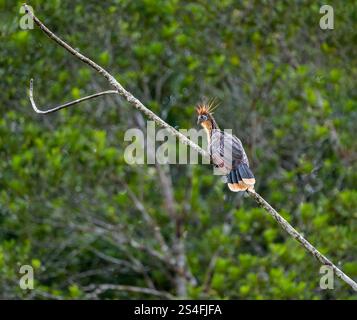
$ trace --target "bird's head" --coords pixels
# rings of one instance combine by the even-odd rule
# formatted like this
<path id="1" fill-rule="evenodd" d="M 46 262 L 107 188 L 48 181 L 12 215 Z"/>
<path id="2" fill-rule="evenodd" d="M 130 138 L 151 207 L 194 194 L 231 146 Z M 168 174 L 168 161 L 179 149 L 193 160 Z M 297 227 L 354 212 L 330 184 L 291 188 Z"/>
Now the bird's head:
<path id="1" fill-rule="evenodd" d="M 216 100 L 211 100 L 210 102 L 206 103 L 201 103 L 197 105 L 196 110 L 198 116 L 197 119 L 197 124 L 200 124 L 203 128 L 212 127 L 215 122 L 213 118 L 213 110 L 218 106 L 215 101 Z"/>

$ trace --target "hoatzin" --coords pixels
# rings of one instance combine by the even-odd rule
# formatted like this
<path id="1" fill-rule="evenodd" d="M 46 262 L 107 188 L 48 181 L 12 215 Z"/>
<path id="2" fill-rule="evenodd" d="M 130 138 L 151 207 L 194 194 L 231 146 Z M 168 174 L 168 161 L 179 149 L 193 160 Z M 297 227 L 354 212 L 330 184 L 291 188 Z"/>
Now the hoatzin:
<path id="1" fill-rule="evenodd" d="M 220 130 L 213 116 L 214 105 L 212 102 L 199 104 L 196 109 L 198 116 L 197 124 L 200 124 L 205 130 L 207 134 L 208 144 L 208 151 L 210 154 L 212 163 L 222 174 L 226 175 L 228 186 L 230 190 L 236 192 L 248 190 L 254 191 L 255 178 L 249 167 L 249 162 L 241 141 L 235 136 Z"/>

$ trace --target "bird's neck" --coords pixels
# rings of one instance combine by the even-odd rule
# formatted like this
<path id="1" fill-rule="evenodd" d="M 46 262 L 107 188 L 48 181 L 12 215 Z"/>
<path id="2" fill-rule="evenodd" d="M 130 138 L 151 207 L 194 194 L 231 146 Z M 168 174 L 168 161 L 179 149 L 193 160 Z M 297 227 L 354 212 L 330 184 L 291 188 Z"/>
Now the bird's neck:
<path id="1" fill-rule="evenodd" d="M 215 120 L 211 115 L 208 120 L 207 120 L 202 123 L 202 127 L 205 129 L 207 136 L 208 141 L 210 142 L 212 134 L 214 131 L 215 130 L 219 130 L 219 128 Z"/>

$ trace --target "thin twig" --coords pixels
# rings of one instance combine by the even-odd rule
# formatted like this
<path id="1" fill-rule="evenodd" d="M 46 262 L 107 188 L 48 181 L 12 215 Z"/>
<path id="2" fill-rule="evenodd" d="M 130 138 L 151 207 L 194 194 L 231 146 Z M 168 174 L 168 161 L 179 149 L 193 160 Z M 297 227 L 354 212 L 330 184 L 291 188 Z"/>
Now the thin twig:
<path id="1" fill-rule="evenodd" d="M 193 149 L 204 156 L 209 158 L 209 153 L 205 151 L 181 133 L 179 132 L 164 121 L 153 112 L 147 108 L 136 98 L 129 92 L 124 89 L 111 74 L 91 60 L 77 51 L 62 40 L 47 28 L 31 11 L 25 3 L 24 5 L 25 11 L 44 32 L 49 37 L 76 57 L 93 68 L 100 74 L 106 78 L 109 82 L 118 92 L 124 98 L 134 107 L 145 114 L 150 119 L 160 126 L 167 129 L 170 133 L 177 137 L 181 143 L 188 145 Z M 327 258 L 323 255 L 313 246 L 299 233 L 262 198 L 258 193 L 249 191 L 248 194 L 263 208 L 274 218 L 281 227 L 301 244 L 311 254 L 321 263 L 332 267 L 338 277 L 357 291 L 357 283 L 345 274 Z M 141 249 L 142 245 L 135 243 L 136 246 Z M 158 257 L 162 258 L 160 255 Z"/>
<path id="2" fill-rule="evenodd" d="M 43 114 L 47 114 L 55 112 L 73 105 L 75 105 L 81 102 L 98 97 L 103 95 L 112 94 L 117 94 L 119 93 L 115 90 L 109 90 L 101 92 L 81 98 L 64 104 L 47 110 L 42 110 L 38 109 L 34 100 L 33 95 L 33 79 L 31 79 L 30 82 L 29 96 L 31 103 L 32 106 L 36 113 Z"/>

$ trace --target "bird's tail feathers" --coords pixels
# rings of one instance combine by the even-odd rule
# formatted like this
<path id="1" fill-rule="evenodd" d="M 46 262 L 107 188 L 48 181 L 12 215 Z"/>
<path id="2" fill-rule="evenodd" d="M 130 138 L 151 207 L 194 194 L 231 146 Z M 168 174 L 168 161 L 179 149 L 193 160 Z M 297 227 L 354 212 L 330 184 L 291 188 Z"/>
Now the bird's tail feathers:
<path id="1" fill-rule="evenodd" d="M 246 189 L 254 190 L 255 179 L 253 174 L 247 164 L 240 164 L 237 168 L 233 169 L 227 176 L 228 186 L 230 190 L 236 192 L 243 191 L 248 190 Z"/>

